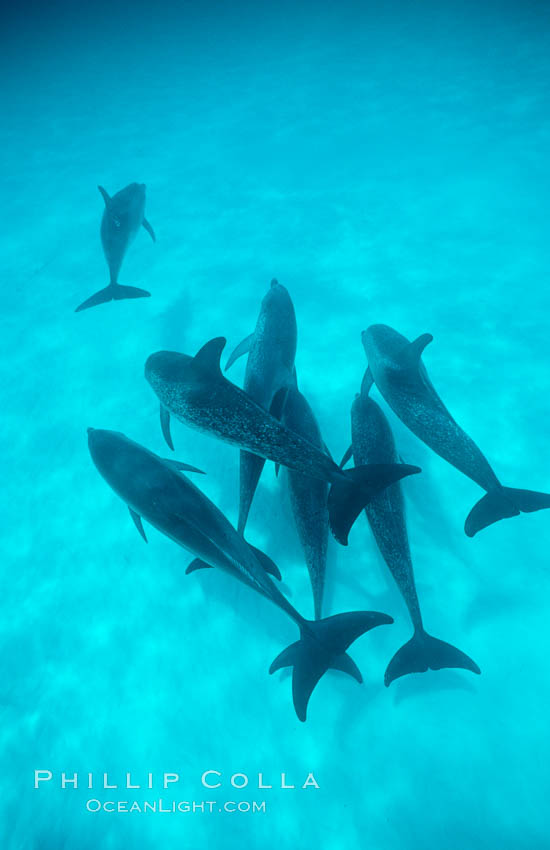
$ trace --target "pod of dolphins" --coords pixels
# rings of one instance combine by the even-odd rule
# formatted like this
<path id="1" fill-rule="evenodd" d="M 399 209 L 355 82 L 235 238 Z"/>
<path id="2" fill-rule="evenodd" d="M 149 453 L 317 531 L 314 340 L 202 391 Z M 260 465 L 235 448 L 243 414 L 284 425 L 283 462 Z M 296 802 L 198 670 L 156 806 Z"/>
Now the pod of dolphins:
<path id="1" fill-rule="evenodd" d="M 361 673 L 347 650 L 358 637 L 376 626 L 393 623 L 392 617 L 380 612 L 356 611 L 322 617 L 329 528 L 337 542 L 347 546 L 349 532 L 363 509 L 377 545 L 407 606 L 413 628 L 412 638 L 391 658 L 384 677 L 385 686 L 405 674 L 457 667 L 479 674 L 480 669 L 468 655 L 425 631 L 416 588 L 408 538 L 401 480 L 422 470 L 400 462 L 388 418 L 370 394 L 374 384 L 389 407 L 420 440 L 486 491 L 466 518 L 465 533 L 470 537 L 497 520 L 550 507 L 549 494 L 504 487 L 475 443 L 454 420 L 431 383 L 421 357 L 432 336 L 426 333 L 411 342 L 387 325 L 371 325 L 361 336 L 368 363 L 362 385 L 351 407 L 351 444 L 339 465 L 332 459 L 310 405 L 299 389 L 296 371 L 297 327 L 293 304 L 287 290 L 274 279 L 262 302 L 255 330 L 234 349 L 225 366 L 226 371 L 240 356 L 248 356 L 243 390 L 225 377 L 219 364 L 227 340 L 221 336 L 206 342 L 194 356 L 170 351 L 153 352 L 145 363 L 145 378 L 160 401 L 160 425 L 166 442 L 172 451 L 171 418 L 240 448 L 239 511 L 237 529 L 183 472 L 201 473 L 196 467 L 158 456 L 119 432 L 88 428 L 89 451 L 97 470 L 127 506 L 139 533 L 146 540 L 143 519 L 195 556 L 186 573 L 205 568 L 220 568 L 274 603 L 296 623 L 300 638 L 277 656 L 268 671 L 291 667 L 293 702 L 298 719 L 305 722 L 310 695 L 326 670 L 335 669 L 362 681 Z M 272 580 L 281 578 L 277 564 L 243 537 L 249 513 L 266 459 L 289 470 L 286 476 L 293 516 L 309 574 L 313 596 L 314 620 L 305 619 Z M 106 204 L 101 225 L 102 243 L 110 271 L 110 284 L 83 303 L 77 311 L 109 301 L 150 295 L 144 290 L 119 285 L 118 275 L 126 250 L 142 225 L 155 238 L 145 215 L 145 186 L 134 183 L 110 197 L 100 188 Z"/>

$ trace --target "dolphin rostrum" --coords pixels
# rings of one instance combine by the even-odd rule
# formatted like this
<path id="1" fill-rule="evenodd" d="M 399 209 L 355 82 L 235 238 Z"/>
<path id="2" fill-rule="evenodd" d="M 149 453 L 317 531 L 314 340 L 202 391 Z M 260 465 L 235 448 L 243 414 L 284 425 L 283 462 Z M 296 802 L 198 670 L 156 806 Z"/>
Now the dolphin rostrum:
<path id="1" fill-rule="evenodd" d="M 254 333 L 244 339 L 233 352 L 226 365 L 226 372 L 241 355 L 248 354 L 244 383 L 244 390 L 256 403 L 280 419 L 287 390 L 291 384 L 296 350 L 297 332 L 294 308 L 287 289 L 273 279 L 269 290 L 262 301 L 261 308 Z M 245 450 L 240 451 L 240 489 L 238 530 L 243 534 L 255 491 L 266 459 Z"/>
<path id="2" fill-rule="evenodd" d="M 412 342 L 387 325 L 373 325 L 363 332 L 362 339 L 372 377 L 385 400 L 406 426 L 435 452 L 480 486 L 487 493 L 473 507 L 465 522 L 465 532 L 470 538 L 484 528 L 501 519 L 550 507 L 550 494 L 502 486 L 490 465 L 475 443 L 457 424 L 435 391 L 421 358 L 424 349 L 433 339 L 432 334 L 424 334 Z"/>
<path id="3" fill-rule="evenodd" d="M 393 680 L 409 673 L 446 668 L 463 668 L 479 674 L 480 670 L 474 661 L 455 647 L 428 634 L 424 628 L 415 583 L 406 525 L 404 500 L 400 483 L 396 482 L 374 497 L 366 507 L 367 518 L 379 549 L 395 581 L 407 607 L 414 629 L 413 637 L 399 649 L 390 662 L 385 673 L 384 682 L 387 687 Z M 388 420 L 380 407 L 368 394 L 373 380 L 367 370 L 361 389 L 352 405 L 351 414 L 352 443 L 342 462 L 343 466 L 351 456 L 357 464 L 396 462 L 398 458 L 393 436 Z"/>
<path id="4" fill-rule="evenodd" d="M 220 511 L 180 470 L 195 468 L 162 459 L 120 433 L 89 428 L 88 445 L 93 462 L 105 481 L 127 505 L 140 533 L 144 536 L 142 517 L 175 542 L 197 556 L 188 572 L 201 567 L 216 567 L 225 571 L 274 603 L 296 623 L 300 632 L 300 639 L 280 653 L 270 667 L 270 673 L 287 666 L 293 666 L 292 688 L 295 710 L 300 720 L 305 722 L 309 698 L 319 680 L 329 668 L 348 673 L 361 683 L 361 675 L 355 663 L 347 653 L 347 649 L 358 637 L 376 626 L 393 622 L 392 618 L 382 613 L 362 611 L 339 614 L 317 621 L 310 621 L 301 616 L 269 578 L 268 571 L 277 574 L 278 570 L 266 555 L 250 546 Z"/>
<path id="5" fill-rule="evenodd" d="M 169 351 L 156 352 L 149 357 L 145 366 L 145 376 L 161 402 L 161 419 L 165 436 L 168 431 L 168 414 L 172 413 L 182 422 L 260 456 L 332 484 L 328 500 L 329 520 L 334 536 L 345 545 L 350 528 L 362 509 L 374 494 L 400 478 L 421 471 L 418 467 L 399 464 L 358 467 L 344 473 L 330 457 L 298 434 L 282 425 L 276 418 L 262 408 L 241 389 L 227 380 L 221 373 L 220 358 L 226 342 L 225 338 L 219 337 L 207 342 L 194 357 Z"/>
<path id="6" fill-rule="evenodd" d="M 328 485 L 326 481 L 306 475 L 293 469 L 288 469 L 287 474 L 288 487 L 294 520 L 304 553 L 313 593 L 315 616 L 318 620 L 321 616 L 324 589 L 327 555 L 329 520 L 327 507 Z M 288 391 L 281 421 L 287 428 L 306 439 L 321 451 L 326 451 L 316 419 L 308 402 L 296 385 Z"/>
<path id="7" fill-rule="evenodd" d="M 128 248 L 135 238 L 141 226 L 145 228 L 153 240 L 157 241 L 153 229 L 144 216 L 146 188 L 144 184 L 132 183 L 111 197 L 102 186 L 98 187 L 105 203 L 100 231 L 103 250 L 109 267 L 110 277 L 109 285 L 96 293 L 77 307 L 76 312 L 113 300 L 131 299 L 151 296 L 148 291 L 134 287 L 119 285 L 118 278 L 120 268 Z"/>

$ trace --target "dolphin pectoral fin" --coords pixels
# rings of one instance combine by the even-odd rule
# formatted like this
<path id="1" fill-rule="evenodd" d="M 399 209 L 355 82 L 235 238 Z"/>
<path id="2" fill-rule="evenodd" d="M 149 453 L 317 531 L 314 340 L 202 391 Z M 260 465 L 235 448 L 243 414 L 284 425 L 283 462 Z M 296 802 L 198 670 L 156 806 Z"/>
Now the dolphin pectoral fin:
<path id="1" fill-rule="evenodd" d="M 394 680 L 407 674 L 425 672 L 429 669 L 436 670 L 447 668 L 456 668 L 465 669 L 477 674 L 481 672 L 477 664 L 468 656 L 460 650 L 450 644 L 433 637 L 422 630 L 417 630 L 411 639 L 400 648 L 390 661 L 384 676 L 384 683 L 387 688 Z"/>
<path id="2" fill-rule="evenodd" d="M 138 531 L 146 543 L 148 542 L 143 526 L 141 518 L 136 512 L 129 508 L 129 512 L 132 519 Z"/>
<path id="3" fill-rule="evenodd" d="M 205 474 L 204 471 L 193 466 L 179 461 L 168 458 L 163 458 L 164 463 L 168 465 L 175 471 L 181 472 L 188 471 L 197 473 L 201 474 Z"/>
<path id="4" fill-rule="evenodd" d="M 399 356 L 402 364 L 408 368 L 412 369 L 417 368 L 420 362 L 420 359 L 425 348 L 433 339 L 433 335 L 427 333 L 420 336 L 415 340 L 407 345 L 401 352 Z"/>
<path id="5" fill-rule="evenodd" d="M 151 225 L 146 218 L 143 218 L 142 225 L 147 232 L 148 232 L 151 237 L 153 242 L 156 242 L 156 237 L 153 229 Z"/>
<path id="6" fill-rule="evenodd" d="M 374 382 L 372 374 L 370 367 L 367 367 L 362 380 L 360 394 L 363 398 L 367 397 Z"/>
<path id="7" fill-rule="evenodd" d="M 162 433 L 167 444 L 170 449 L 174 452 L 174 447 L 173 442 L 171 437 L 170 426 L 170 414 L 167 408 L 161 403 L 160 406 L 160 421 Z"/>
<path id="8" fill-rule="evenodd" d="M 225 372 L 229 369 L 237 359 L 249 352 L 255 334 L 251 334 L 240 342 L 233 351 L 228 360 L 225 367 Z"/>
<path id="9" fill-rule="evenodd" d="M 350 445 L 348 449 L 346 451 L 339 465 L 341 469 L 342 468 L 347 464 L 352 457 L 353 456 L 353 452 L 352 445 Z"/>
<path id="10" fill-rule="evenodd" d="M 288 387 L 281 387 L 275 394 L 272 400 L 269 411 L 272 416 L 278 420 L 280 420 L 282 416 L 288 393 Z"/>
<path id="11" fill-rule="evenodd" d="M 409 475 L 419 473 L 421 469 L 415 466 L 400 464 L 370 464 L 346 470 L 343 477 L 332 484 L 327 501 L 330 528 L 336 540 L 343 545 L 347 545 L 349 532 L 360 513 L 373 497 L 390 485 Z"/>
<path id="12" fill-rule="evenodd" d="M 467 536 L 472 537 L 481 530 L 502 519 L 517 516 L 521 513 L 529 513 L 550 507 L 550 494 L 539 492 L 506 487 L 502 487 L 496 490 L 492 490 L 487 493 L 474 505 L 465 522 L 465 532 Z"/>
<path id="13" fill-rule="evenodd" d="M 334 669 L 347 674 L 354 678 L 357 682 L 362 683 L 363 681 L 362 674 L 354 661 L 347 653 L 343 653 L 331 661 L 330 669 Z"/>
<path id="14" fill-rule="evenodd" d="M 106 208 L 107 207 L 109 207 L 111 199 L 109 195 L 106 190 L 102 186 L 98 185 L 98 189 L 102 196 L 104 200 Z"/>
<path id="15" fill-rule="evenodd" d="M 190 563 L 186 569 L 185 573 L 186 575 L 201 569 L 212 569 L 214 568 L 201 559 L 197 558 Z"/>
<path id="16" fill-rule="evenodd" d="M 280 581 L 282 577 L 278 567 L 265 553 L 248 543 L 248 545 L 264 569 L 266 573 L 273 576 Z"/>
<path id="17" fill-rule="evenodd" d="M 265 458 L 259 456 L 246 450 L 241 450 L 240 454 L 239 495 L 239 510 L 237 528 L 239 534 L 244 535 L 246 525 L 251 507 L 265 464 Z"/>
<path id="18" fill-rule="evenodd" d="M 303 723 L 306 719 L 308 702 L 315 686 L 327 670 L 331 668 L 343 670 L 356 678 L 361 674 L 352 659 L 344 656 L 349 646 L 360 636 L 371 629 L 380 625 L 393 623 L 392 618 L 382 613 L 365 611 L 359 611 L 335 615 L 324 619 L 313 621 L 304 621 L 300 628 L 300 640 L 291 645 L 281 652 L 273 662 L 269 670 L 270 674 L 284 667 L 293 666 L 292 686 L 293 700 L 296 714 Z"/>
<path id="19" fill-rule="evenodd" d="M 223 337 L 217 337 L 207 342 L 197 353 L 193 359 L 193 363 L 198 370 L 204 374 L 213 377 L 217 377 L 221 376 L 220 359 L 227 340 Z"/>

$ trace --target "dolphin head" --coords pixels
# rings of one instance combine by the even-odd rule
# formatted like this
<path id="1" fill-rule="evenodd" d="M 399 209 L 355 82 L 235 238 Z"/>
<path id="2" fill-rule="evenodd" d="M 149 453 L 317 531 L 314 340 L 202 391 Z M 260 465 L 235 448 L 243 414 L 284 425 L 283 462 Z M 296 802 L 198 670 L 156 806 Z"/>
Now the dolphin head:
<path id="1" fill-rule="evenodd" d="M 95 455 L 99 456 L 102 452 L 109 451 L 113 448 L 115 448 L 117 443 L 126 439 L 122 433 L 114 431 L 90 427 L 87 429 L 88 439 L 88 445 L 93 457 Z"/>
<path id="2" fill-rule="evenodd" d="M 113 477 L 122 468 L 128 468 L 132 461 L 132 457 L 138 447 L 135 443 L 119 432 L 101 429 L 90 428 L 87 429 L 89 451 L 95 466 L 103 477 L 110 482 Z"/>
<path id="3" fill-rule="evenodd" d="M 129 506 L 138 504 L 144 495 L 162 487 L 163 480 L 159 478 L 159 458 L 144 447 L 119 432 L 107 430 L 88 428 L 88 444 L 91 457 L 99 473 L 109 485 Z"/>
<path id="4" fill-rule="evenodd" d="M 146 184 L 140 184 L 135 182 L 130 184 L 127 188 L 129 192 L 130 192 L 141 199 L 141 198 L 145 199 L 146 191 Z"/>
<path id="5" fill-rule="evenodd" d="M 270 287 L 262 300 L 262 307 L 264 308 L 272 302 L 282 301 L 283 303 L 292 305 L 287 289 L 279 283 L 277 279 L 273 278 L 270 283 Z"/>
<path id="6" fill-rule="evenodd" d="M 380 360 L 393 359 L 409 342 L 405 337 L 387 325 L 381 324 L 372 325 L 362 332 L 361 338 L 369 364 Z"/>
<path id="7" fill-rule="evenodd" d="M 149 356 L 146 362 L 144 373 L 146 379 L 161 401 L 165 402 L 167 396 L 171 395 L 175 386 L 187 385 L 197 380 L 196 372 L 192 368 L 193 358 L 185 354 L 169 351 L 158 351 Z"/>
<path id="8" fill-rule="evenodd" d="M 297 333 L 295 311 L 290 295 L 286 288 L 273 279 L 268 290 L 262 300 L 260 313 L 255 331 L 265 338 L 268 344 L 276 344 L 278 351 L 277 356 L 288 370 L 292 371 L 296 350 L 296 341 Z"/>

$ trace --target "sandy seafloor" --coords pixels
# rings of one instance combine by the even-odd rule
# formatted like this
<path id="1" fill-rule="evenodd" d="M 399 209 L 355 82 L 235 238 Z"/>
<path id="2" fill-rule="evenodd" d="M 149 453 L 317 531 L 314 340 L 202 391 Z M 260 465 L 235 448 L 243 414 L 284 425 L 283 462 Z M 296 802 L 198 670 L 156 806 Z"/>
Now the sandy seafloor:
<path id="1" fill-rule="evenodd" d="M 313 695 L 305 726 L 293 714 L 288 674 L 266 675 L 271 659 L 296 638 L 295 627 L 278 610 L 227 576 L 211 573 L 184 576 L 188 555 L 152 529 L 145 547 L 122 504 L 98 475 L 87 452 L 86 427 L 116 428 L 165 456 L 155 397 L 142 377 L 145 357 L 161 347 L 193 353 L 211 336 L 226 335 L 230 349 L 253 329 L 262 298 L 273 275 L 291 291 L 299 325 L 297 371 L 330 448 L 338 459 L 349 445 L 349 409 L 366 365 L 359 332 L 373 322 L 387 322 L 412 339 L 428 330 L 436 338 L 423 357 L 433 381 L 456 418 L 485 451 L 505 484 L 549 491 L 549 82 L 548 5 L 518 4 L 387 6 L 382 13 L 364 5 L 183 6 L 177 11 L 123 3 L 116 11 L 32 8 L 10 19 L 4 31 L 2 153 L 2 444 L 1 789 L 3 850 L 190 850 L 194 848 L 367 848 L 371 850 L 540 850 L 548 846 L 550 512 L 500 522 L 470 541 L 463 533 L 464 518 L 482 492 L 392 419 L 401 455 L 425 471 L 405 484 L 411 544 L 426 627 L 476 658 L 483 675 L 446 671 L 406 677 L 385 690 L 382 675 L 391 656 L 411 634 L 405 608 L 376 550 L 364 517 L 358 520 L 347 550 L 331 542 L 325 613 L 365 608 L 389 612 L 396 623 L 360 638 L 351 653 L 365 675 L 362 687 L 336 672 L 325 676 Z M 143 230 L 126 258 L 119 281 L 151 289 L 152 299 L 114 303 L 74 315 L 75 306 L 109 281 L 98 235 L 102 206 L 98 182 L 112 193 L 134 180 L 148 184 L 147 216 L 158 233 L 155 246 Z M 312 598 L 283 483 L 267 463 L 249 521 L 248 538 L 276 559 L 294 605 L 309 615 Z M 176 457 L 205 469 L 204 490 L 236 522 L 238 498 L 238 452 L 175 423 Z M 90 795 L 105 799 L 267 800 L 266 814 L 91 814 L 84 809 Z M 59 790 L 61 770 L 119 777 L 176 770 L 183 778 L 170 792 Z M 272 783 L 284 771 L 297 785 L 313 770 L 321 789 L 257 791 L 253 781 L 259 770 Z M 216 795 L 200 789 L 200 774 L 208 768 L 223 771 L 225 784 Z M 34 792 L 33 769 L 52 769 L 57 782 Z M 250 775 L 251 787 L 236 793 L 226 782 L 233 771 Z M 242 381 L 244 360 L 232 375 Z"/>

